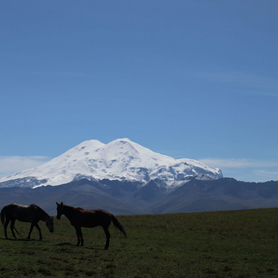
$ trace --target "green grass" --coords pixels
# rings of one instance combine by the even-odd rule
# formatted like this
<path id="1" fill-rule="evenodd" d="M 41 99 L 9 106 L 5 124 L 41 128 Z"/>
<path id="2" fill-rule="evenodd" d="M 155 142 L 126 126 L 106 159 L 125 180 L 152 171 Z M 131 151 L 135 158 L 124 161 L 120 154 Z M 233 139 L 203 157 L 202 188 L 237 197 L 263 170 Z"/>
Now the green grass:
<path id="1" fill-rule="evenodd" d="M 44 241 L 33 240 L 38 238 L 38 232 L 34 229 L 31 241 L 16 240 L 3 240 L 3 228 L 0 234 L 0 277 L 37 276 L 57 276 L 61 277 L 70 276 L 121 277 L 277 277 L 278 270 L 277 265 L 278 260 L 277 247 L 277 209 L 263 209 L 250 211 L 183 214 L 152 216 L 131 216 L 119 217 L 120 222 L 126 227 L 128 238 L 124 238 L 120 232 L 111 226 L 111 245 L 108 251 L 103 250 L 105 239 L 103 231 L 99 228 L 89 229 L 83 229 L 84 233 L 85 247 L 75 247 L 76 239 L 74 230 L 66 219 L 59 221 L 55 220 L 55 232 L 51 235 L 46 229 L 44 223 L 39 224 L 43 229 Z M 17 222 L 16 225 L 22 237 L 27 235 L 29 224 Z"/>

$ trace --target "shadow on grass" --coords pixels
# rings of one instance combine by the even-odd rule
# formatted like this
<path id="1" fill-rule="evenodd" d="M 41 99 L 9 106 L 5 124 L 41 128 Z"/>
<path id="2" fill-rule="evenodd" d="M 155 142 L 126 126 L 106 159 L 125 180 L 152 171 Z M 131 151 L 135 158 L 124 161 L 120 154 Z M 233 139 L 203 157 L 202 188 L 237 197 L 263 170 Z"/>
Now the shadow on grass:
<path id="1" fill-rule="evenodd" d="M 84 247 L 85 249 L 94 250 L 99 250 L 108 251 L 110 250 L 106 250 L 102 247 Z"/>
<path id="2" fill-rule="evenodd" d="M 68 246 L 77 247 L 76 244 L 71 243 L 67 242 L 63 242 L 54 244 L 52 245 L 56 246 Z"/>
<path id="3" fill-rule="evenodd" d="M 15 238 L 17 239 L 11 238 L 0 238 L 0 240 L 4 241 L 8 241 L 21 242 L 39 242 L 37 243 L 41 242 L 44 243 L 49 241 L 46 240 L 33 239 L 21 238 Z"/>
<path id="4" fill-rule="evenodd" d="M 71 247 L 75 247 L 78 249 L 95 250 L 103 250 L 107 251 L 103 248 L 105 247 L 101 247 L 87 246 L 78 246 L 75 244 L 68 242 L 61 242 L 59 243 L 53 244 L 54 246 L 63 247 L 67 246 Z"/>

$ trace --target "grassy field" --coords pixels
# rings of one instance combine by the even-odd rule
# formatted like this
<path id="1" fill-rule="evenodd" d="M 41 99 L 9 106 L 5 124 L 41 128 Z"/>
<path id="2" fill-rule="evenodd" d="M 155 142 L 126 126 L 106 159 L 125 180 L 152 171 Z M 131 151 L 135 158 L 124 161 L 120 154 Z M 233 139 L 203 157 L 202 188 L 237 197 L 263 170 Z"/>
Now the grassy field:
<path id="1" fill-rule="evenodd" d="M 38 233 L 34 228 L 32 241 L 18 240 L 3 240 L 3 228 L 0 234 L 0 277 L 37 276 L 73 276 L 118 277 L 277 277 L 278 250 L 277 209 L 263 209 L 250 211 L 185 214 L 150 216 L 132 216 L 118 217 L 128 232 L 128 239 L 124 238 L 120 232 L 111 226 L 111 245 L 108 251 L 103 250 L 105 241 L 103 232 L 100 228 L 84 229 L 85 247 L 75 247 L 76 240 L 75 232 L 66 219 L 59 221 L 55 220 L 55 232 L 51 235 L 46 229 L 44 223 L 40 224 L 43 229 L 44 241 L 37 241 Z M 22 237 L 26 236 L 30 225 L 17 222 L 16 225 Z"/>

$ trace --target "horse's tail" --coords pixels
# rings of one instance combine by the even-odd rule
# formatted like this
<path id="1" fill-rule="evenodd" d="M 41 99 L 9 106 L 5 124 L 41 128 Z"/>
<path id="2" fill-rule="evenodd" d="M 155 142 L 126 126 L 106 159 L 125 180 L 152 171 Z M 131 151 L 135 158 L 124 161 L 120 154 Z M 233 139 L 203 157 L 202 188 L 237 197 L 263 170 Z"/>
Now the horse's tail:
<path id="1" fill-rule="evenodd" d="M 114 215 L 111 215 L 112 223 L 113 221 L 114 226 L 120 230 L 124 235 L 126 238 L 127 236 L 126 232 L 124 228 Z"/>
<path id="2" fill-rule="evenodd" d="M 1 221 L 4 226 L 4 224 L 6 216 L 6 207 L 4 207 L 1 211 Z"/>

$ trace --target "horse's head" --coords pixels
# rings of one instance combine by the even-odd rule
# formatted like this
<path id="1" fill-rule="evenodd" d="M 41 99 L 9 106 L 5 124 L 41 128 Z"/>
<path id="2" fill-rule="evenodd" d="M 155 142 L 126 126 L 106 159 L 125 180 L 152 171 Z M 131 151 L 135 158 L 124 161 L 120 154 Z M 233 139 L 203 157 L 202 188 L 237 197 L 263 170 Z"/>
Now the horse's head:
<path id="1" fill-rule="evenodd" d="M 46 220 L 46 225 L 48 229 L 51 233 L 54 232 L 54 218 L 53 217 L 49 217 L 47 221 Z"/>
<path id="2" fill-rule="evenodd" d="M 63 206 L 64 206 L 62 202 L 60 204 L 56 202 L 57 206 L 57 219 L 60 219 L 62 214 L 63 214 Z"/>

